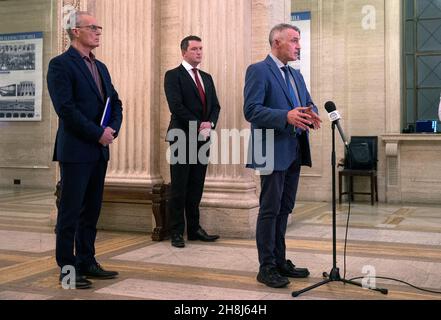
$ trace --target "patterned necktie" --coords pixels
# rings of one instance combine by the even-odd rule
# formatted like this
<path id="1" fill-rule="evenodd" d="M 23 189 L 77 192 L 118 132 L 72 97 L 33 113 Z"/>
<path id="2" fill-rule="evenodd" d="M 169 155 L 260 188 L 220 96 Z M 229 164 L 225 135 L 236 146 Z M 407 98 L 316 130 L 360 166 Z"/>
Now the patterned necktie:
<path id="1" fill-rule="evenodd" d="M 192 70 L 195 76 L 195 79 L 199 93 L 202 102 L 203 110 L 203 115 L 205 121 L 206 111 L 206 96 L 203 88 L 198 75 L 198 70 L 195 68 L 192 69 Z"/>
<path id="2" fill-rule="evenodd" d="M 298 100 L 290 80 L 289 74 L 290 74 L 289 70 L 289 66 L 285 66 L 281 68 L 285 75 L 285 80 L 288 90 L 291 99 L 292 105 L 292 109 L 294 109 L 300 106 L 300 104 Z M 299 128 L 296 128 L 296 131 L 297 135 L 301 135 L 303 132 L 303 130 Z"/>

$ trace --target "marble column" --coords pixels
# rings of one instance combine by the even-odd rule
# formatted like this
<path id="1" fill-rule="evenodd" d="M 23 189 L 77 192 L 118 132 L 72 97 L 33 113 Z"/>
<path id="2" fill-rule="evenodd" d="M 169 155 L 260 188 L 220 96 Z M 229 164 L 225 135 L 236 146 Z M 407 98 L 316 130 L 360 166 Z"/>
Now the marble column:
<path id="1" fill-rule="evenodd" d="M 201 36 L 204 46 L 204 59 L 201 68 L 212 74 L 221 106 L 221 112 L 216 132 L 219 138 L 219 146 L 212 146 L 211 159 L 217 158 L 221 163 L 209 165 L 201 207 L 201 225 L 210 232 L 228 236 L 249 238 L 254 236 L 258 207 L 258 201 L 254 171 L 245 168 L 243 156 L 241 163 L 232 164 L 232 139 L 229 139 L 230 130 L 235 129 L 237 134 L 250 127 L 243 117 L 243 91 L 246 68 L 252 63 L 261 59 L 268 53 L 267 39 L 270 28 L 274 21 L 286 21 L 286 2 L 265 0 L 196 0 L 190 1 L 166 0 L 161 2 L 161 23 L 162 52 L 161 71 L 162 79 L 165 72 L 181 63 L 182 59 L 179 47 L 181 39 L 188 35 L 193 34 Z M 170 115 L 163 91 L 161 91 L 161 140 L 165 134 Z M 165 159 L 167 144 L 163 143 L 161 151 L 161 172 L 164 177 L 169 177 L 169 167 Z M 230 154 L 230 163 L 226 164 L 220 160 L 225 153 L 221 147 L 229 140 L 230 146 L 226 147 Z M 240 139 L 240 153 L 243 154 L 247 139 Z"/>
<path id="2" fill-rule="evenodd" d="M 159 173 L 159 159 L 157 138 L 159 119 L 159 111 L 156 107 L 159 101 L 159 85 L 158 81 L 159 65 L 159 52 L 160 40 L 158 36 L 157 18 L 158 10 L 157 0 L 133 0 L 129 1 L 108 0 L 104 1 L 94 1 L 95 15 L 104 28 L 102 36 L 102 45 L 97 49 L 96 53 L 106 64 L 113 78 L 113 83 L 118 92 L 123 103 L 124 113 L 124 120 L 116 143 L 111 146 L 111 157 L 106 180 L 107 185 L 150 187 L 163 181 Z"/>

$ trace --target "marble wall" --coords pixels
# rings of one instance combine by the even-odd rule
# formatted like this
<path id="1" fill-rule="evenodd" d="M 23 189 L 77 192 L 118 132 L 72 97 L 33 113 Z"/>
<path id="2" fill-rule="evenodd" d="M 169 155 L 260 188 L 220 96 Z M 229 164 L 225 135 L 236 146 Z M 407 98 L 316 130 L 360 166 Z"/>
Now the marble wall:
<path id="1" fill-rule="evenodd" d="M 0 186 L 12 187 L 15 180 L 20 180 L 22 184 L 16 187 L 32 187 L 53 188 L 56 177 L 56 167 L 52 160 L 53 143 L 57 124 L 57 119 L 50 102 L 50 98 L 46 88 L 46 74 L 49 61 L 57 52 L 57 6 L 55 0 L 27 0 L 24 5 L 23 1 L 6 0 L 0 2 L 0 34 L 13 33 L 43 31 L 43 75 L 42 120 L 35 122 L 0 122 Z"/>
<path id="2" fill-rule="evenodd" d="M 58 7 L 50 0 L 29 0 L 32 10 L 14 5 L 15 1 L 0 1 L 0 30 L 23 31 L 40 27 L 48 32 L 45 47 L 45 62 L 53 54 L 57 41 L 60 53 L 68 43 L 60 31 L 51 33 L 53 12 L 62 17 L 62 6 L 67 4 L 92 12 L 104 27 L 101 46 L 96 53 L 108 66 L 124 105 L 124 123 L 118 140 L 112 147 L 111 161 L 106 182 L 109 186 L 125 188 L 151 188 L 155 183 L 169 182 L 169 168 L 166 158 L 167 144 L 164 140 L 170 116 L 163 89 L 164 73 L 182 62 L 179 44 L 181 39 L 190 34 L 202 36 L 205 54 L 202 69 L 213 75 L 222 109 L 217 130 L 218 134 L 223 129 L 242 129 L 250 127 L 242 115 L 244 77 L 247 66 L 263 59 L 269 51 L 268 34 L 271 27 L 280 22 L 290 22 L 290 11 L 311 11 L 312 44 L 311 94 L 319 108 L 323 121 L 323 129 L 311 135 L 313 167 L 303 169 L 298 198 L 302 200 L 329 201 L 331 197 L 331 130 L 323 104 L 329 100 L 334 101 L 342 116 L 342 124 L 347 136 L 358 135 L 376 135 L 380 137 L 379 152 L 379 201 L 423 201 L 435 198 L 435 192 L 420 191 L 433 185 L 433 181 L 422 180 L 420 184 L 408 184 L 404 178 L 416 172 L 414 155 L 427 150 L 427 142 L 422 141 L 406 144 L 398 143 L 395 135 L 399 134 L 401 108 L 400 55 L 401 5 L 399 0 L 345 0 L 326 1 L 322 0 L 133 0 L 128 1 L 108 0 L 58 0 Z M 209 166 L 202 206 L 202 222 L 208 230 L 226 235 L 249 237 L 253 235 L 258 205 L 259 183 L 252 171 L 245 169 L 243 165 L 219 165 Z M 6 185 L 21 174 L 24 182 L 34 186 L 51 186 L 56 180 L 57 169 L 50 161 L 56 122 L 45 90 L 43 122 L 27 124 L 0 123 L 3 138 L 0 142 L 0 185 Z M 151 209 L 148 204 L 140 207 L 104 207 L 104 216 L 118 215 L 122 211 L 139 212 L 138 218 L 148 220 L 147 226 L 152 226 Z M 425 175 L 437 169 L 430 165 L 433 153 L 425 153 Z M 337 135 L 338 158 L 343 158 L 343 146 Z M 367 182 L 357 181 L 356 189 L 368 188 Z M 109 219 L 121 225 L 121 219 Z M 382 135 L 391 135 L 382 142 Z"/>
<path id="3" fill-rule="evenodd" d="M 346 136 L 367 135 L 380 136 L 386 132 L 387 124 L 385 120 L 388 110 L 385 87 L 388 74 L 385 68 L 388 57 L 385 53 L 387 32 L 385 22 L 388 15 L 394 14 L 399 8 L 398 1 L 388 1 L 380 0 L 370 1 L 368 8 L 366 1 L 358 0 L 345 1 L 297 0 L 292 2 L 293 11 L 311 11 L 312 15 L 312 49 L 312 75 L 311 94 L 319 109 L 323 122 L 322 131 L 312 134 L 313 168 L 303 171 L 303 183 L 300 189 L 299 198 L 311 200 L 329 200 L 331 188 L 331 130 L 326 111 L 323 107 L 326 101 L 334 101 L 342 117 L 341 123 Z M 385 175 L 384 146 L 379 144 L 379 193 L 380 201 L 385 201 Z M 337 159 L 344 157 L 343 145 L 337 133 Z M 357 179 L 355 188 L 360 191 L 369 187 L 367 180 Z M 390 86 L 389 96 L 401 95 L 395 88 Z M 374 16 L 376 20 L 365 21 L 368 13 Z M 399 20 L 390 23 L 394 23 L 393 27 L 399 27 Z M 392 116 L 399 121 L 399 111 Z M 369 198 L 361 197 L 359 199 L 366 200 Z"/>

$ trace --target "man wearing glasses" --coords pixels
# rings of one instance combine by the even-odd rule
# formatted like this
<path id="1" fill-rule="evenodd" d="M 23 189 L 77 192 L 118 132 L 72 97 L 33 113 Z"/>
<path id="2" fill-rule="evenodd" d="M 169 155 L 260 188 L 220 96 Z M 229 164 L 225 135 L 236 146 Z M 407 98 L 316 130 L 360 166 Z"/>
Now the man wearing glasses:
<path id="1" fill-rule="evenodd" d="M 117 136 L 122 120 L 122 104 L 112 84 L 110 75 L 105 65 L 96 59 L 92 50 L 99 46 L 102 27 L 98 26 L 95 18 L 86 12 L 74 12 L 69 18 L 66 29 L 71 41 L 71 46 L 67 51 L 51 60 L 47 77 L 48 89 L 56 112 L 59 118 L 59 126 L 56 139 L 53 160 L 59 162 L 61 178 L 61 193 L 59 201 L 56 231 L 56 261 L 61 269 L 60 282 L 64 288 L 90 288 L 92 283 L 86 278 L 108 279 L 115 278 L 119 273 L 104 270 L 95 259 L 95 249 L 96 227 L 101 209 L 104 183 L 109 157 L 109 146 Z M 102 123 L 106 103 L 109 116 L 106 123 Z"/>

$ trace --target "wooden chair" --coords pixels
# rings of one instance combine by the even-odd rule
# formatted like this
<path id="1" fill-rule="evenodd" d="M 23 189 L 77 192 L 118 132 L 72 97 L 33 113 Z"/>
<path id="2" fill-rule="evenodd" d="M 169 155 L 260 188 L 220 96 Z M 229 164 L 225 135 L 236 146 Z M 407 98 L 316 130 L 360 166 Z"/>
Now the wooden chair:
<path id="1" fill-rule="evenodd" d="M 352 202 L 354 199 L 354 194 L 365 195 L 371 195 L 371 205 L 374 205 L 374 198 L 377 203 L 378 201 L 377 161 L 377 152 L 378 136 L 353 136 L 349 145 L 349 152 L 346 153 L 344 163 L 344 168 L 339 171 L 339 203 L 342 203 L 342 195 L 348 195 Z M 369 177 L 370 183 L 370 192 L 354 192 L 354 177 L 359 176 Z M 343 192 L 343 176 L 347 181 L 347 190 Z"/>

